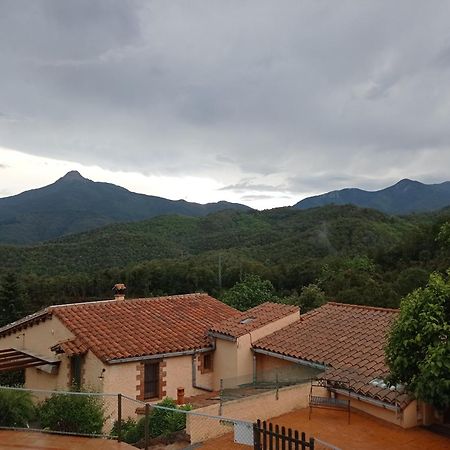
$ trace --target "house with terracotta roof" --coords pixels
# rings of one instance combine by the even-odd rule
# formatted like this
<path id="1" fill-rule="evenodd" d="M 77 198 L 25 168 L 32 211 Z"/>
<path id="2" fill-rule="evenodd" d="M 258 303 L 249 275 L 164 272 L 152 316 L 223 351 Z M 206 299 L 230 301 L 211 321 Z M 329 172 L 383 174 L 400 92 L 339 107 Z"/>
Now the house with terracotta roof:
<path id="1" fill-rule="evenodd" d="M 264 337 L 255 341 L 252 346 L 257 361 L 256 368 L 271 366 L 277 361 L 282 361 L 286 364 L 313 367 L 321 371 L 320 377 L 327 389 L 326 396 L 338 399 L 350 399 L 351 407 L 407 428 L 422 424 L 427 424 L 433 421 L 433 412 L 430 406 L 418 403 L 406 393 L 403 386 L 388 386 L 384 381 L 389 372 L 385 362 L 384 350 L 388 331 L 399 313 L 397 309 L 382 308 L 331 302 L 302 315 L 295 322 Z"/>
<path id="2" fill-rule="evenodd" d="M 4 351 L 11 367 L 26 368 L 25 387 L 32 388 L 65 390 L 73 384 L 82 385 L 103 392 L 120 392 L 138 399 L 158 399 L 168 396 L 176 398 L 178 387 L 183 387 L 187 396 L 203 392 L 201 386 L 213 389 L 212 366 L 213 345 L 207 333 L 210 326 L 239 314 L 235 309 L 206 294 L 191 294 L 156 298 L 126 299 L 120 294 L 113 300 L 51 306 L 0 329 L 0 348 Z M 0 369 L 7 366 L 7 361 L 3 363 L 0 349 Z"/>
<path id="3" fill-rule="evenodd" d="M 74 385 L 84 386 L 102 392 L 118 392 L 140 400 L 158 400 L 167 396 L 177 398 L 177 388 L 183 388 L 186 396 L 192 396 L 219 389 L 222 377 L 252 374 L 253 355 L 250 343 L 284 327 L 299 317 L 298 307 L 268 303 L 243 313 L 206 294 L 189 294 L 152 298 L 126 299 L 120 286 L 121 291 L 111 300 L 51 306 L 0 329 L 0 370 L 25 368 L 25 386 L 32 389 L 65 390 Z"/>
<path id="4" fill-rule="evenodd" d="M 18 368 L 26 369 L 25 386 L 32 389 L 65 390 L 75 384 L 106 393 L 121 393 L 140 400 L 155 401 L 167 397 L 177 398 L 178 388 L 182 388 L 188 398 L 218 390 L 230 379 L 236 385 L 266 383 L 275 372 L 278 383 L 282 374 L 285 385 L 309 382 L 310 378 L 319 376 L 324 382 L 326 397 L 336 399 L 350 398 L 352 407 L 405 427 L 432 421 L 432 410 L 426 405 L 419 404 L 405 393 L 402 386 L 387 386 L 384 380 L 388 373 L 384 358 L 384 348 L 388 331 L 398 314 L 396 309 L 378 308 L 330 302 L 303 315 L 296 306 L 266 302 L 243 313 L 206 294 L 192 294 L 140 299 L 124 299 L 124 286 L 119 286 L 114 300 L 51 306 L 0 329 L 0 371 Z"/>

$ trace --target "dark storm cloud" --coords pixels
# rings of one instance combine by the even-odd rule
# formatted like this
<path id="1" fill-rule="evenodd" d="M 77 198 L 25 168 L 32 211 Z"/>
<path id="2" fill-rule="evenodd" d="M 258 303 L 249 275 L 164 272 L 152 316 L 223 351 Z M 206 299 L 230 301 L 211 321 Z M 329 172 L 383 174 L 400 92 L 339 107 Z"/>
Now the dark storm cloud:
<path id="1" fill-rule="evenodd" d="M 450 36 L 448 30 L 450 3 L 445 1 L 296 1 L 145 1 L 117 0 L 39 1 L 5 0 L 0 3 L 0 145 L 38 155 L 151 174 L 213 176 L 235 192 L 316 192 L 350 185 L 376 189 L 404 177 L 438 181 L 449 176 L 445 168 L 450 166 Z"/>

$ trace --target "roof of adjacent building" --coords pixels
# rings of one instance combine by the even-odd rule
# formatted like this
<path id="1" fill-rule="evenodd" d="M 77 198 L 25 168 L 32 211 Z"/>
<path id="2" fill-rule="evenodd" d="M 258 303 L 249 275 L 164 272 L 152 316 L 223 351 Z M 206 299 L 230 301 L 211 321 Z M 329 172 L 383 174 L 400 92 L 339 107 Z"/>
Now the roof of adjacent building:
<path id="1" fill-rule="evenodd" d="M 0 329 L 0 336 L 49 318 L 55 316 L 74 334 L 75 340 L 60 342 L 60 350 L 75 354 L 87 348 L 103 361 L 110 361 L 194 350 L 211 346 L 207 333 L 208 329 L 214 324 L 232 316 L 240 314 L 237 310 L 206 294 L 197 293 L 191 294 L 139 299 L 113 300 L 52 306 Z"/>
<path id="2" fill-rule="evenodd" d="M 264 303 L 246 311 L 242 312 L 214 325 L 210 328 L 210 332 L 220 334 L 234 338 L 237 338 L 251 332 L 268 324 L 295 313 L 299 313 L 299 308 L 296 306 L 282 304 L 269 302 Z"/>
<path id="3" fill-rule="evenodd" d="M 255 342 L 252 347 L 305 361 L 323 365 L 329 367 L 324 377 L 347 379 L 352 389 L 363 394 L 391 403 L 408 401 L 406 396 L 399 396 L 396 391 L 392 391 L 387 388 L 374 385 L 373 380 L 382 379 L 388 374 L 388 369 L 385 363 L 385 355 L 384 350 L 387 334 L 393 321 L 397 318 L 399 310 L 395 309 L 373 307 L 330 302 L 320 307 L 299 317 L 301 318 L 290 325 L 267 336 Z"/>

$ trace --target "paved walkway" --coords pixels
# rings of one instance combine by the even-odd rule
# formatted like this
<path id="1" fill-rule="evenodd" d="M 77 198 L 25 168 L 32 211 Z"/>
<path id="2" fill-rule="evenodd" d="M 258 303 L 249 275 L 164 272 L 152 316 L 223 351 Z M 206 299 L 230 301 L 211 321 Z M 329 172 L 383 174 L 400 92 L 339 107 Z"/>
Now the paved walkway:
<path id="1" fill-rule="evenodd" d="M 136 450 L 136 448 L 128 444 L 111 440 L 50 434 L 36 432 L 18 431 L 0 430 L 0 450 L 33 450 L 37 449 L 42 450 L 132 450 Z"/>
<path id="2" fill-rule="evenodd" d="M 347 414 L 340 411 L 320 409 L 314 409 L 311 420 L 308 420 L 309 409 L 302 409 L 271 419 L 272 423 L 306 432 L 307 437 L 313 436 L 337 447 L 344 450 L 450 450 L 450 439 L 433 433 L 421 427 L 406 430 L 400 427 L 362 413 L 352 412 L 351 417 L 351 423 L 347 425 Z M 244 450 L 250 448 L 242 445 L 233 444 L 233 435 L 228 435 L 206 442 L 200 450 Z M 322 450 L 326 447 L 316 446 Z"/>

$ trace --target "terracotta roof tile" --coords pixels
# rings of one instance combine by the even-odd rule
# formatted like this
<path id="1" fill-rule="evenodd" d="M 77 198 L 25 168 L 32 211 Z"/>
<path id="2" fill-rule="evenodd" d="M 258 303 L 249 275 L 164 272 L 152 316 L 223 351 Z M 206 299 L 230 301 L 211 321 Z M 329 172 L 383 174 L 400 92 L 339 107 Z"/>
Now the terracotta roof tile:
<path id="1" fill-rule="evenodd" d="M 282 318 L 295 313 L 299 313 L 299 308 L 295 306 L 269 302 L 265 302 L 255 307 L 216 324 L 210 328 L 210 332 L 218 333 L 236 338 L 237 338 Z"/>
<path id="2" fill-rule="evenodd" d="M 238 311 L 206 294 L 188 294 L 163 297 L 139 299 L 115 300 L 48 307 L 57 318 L 101 360 L 106 361 L 117 359 L 186 351 L 210 346 L 206 331 L 214 324 L 230 316 L 239 315 Z"/>
<path id="3" fill-rule="evenodd" d="M 383 378 L 389 371 L 385 364 L 384 349 L 387 333 L 392 323 L 398 315 L 399 311 L 395 309 L 379 308 L 330 302 L 323 306 L 301 316 L 299 320 L 288 326 L 255 342 L 253 347 L 317 363 L 323 363 L 330 367 L 325 373 L 325 377 L 330 379 L 338 377 L 347 378 L 352 389 L 364 395 L 372 396 L 384 401 L 405 405 L 409 399 L 406 395 L 384 388 L 373 386 L 370 382 L 376 378 Z"/>
<path id="4" fill-rule="evenodd" d="M 81 338 L 68 339 L 70 340 L 63 341 L 51 347 L 51 351 L 55 351 L 58 353 L 64 353 L 68 356 L 82 355 L 88 351 L 88 346 L 83 342 Z"/>

